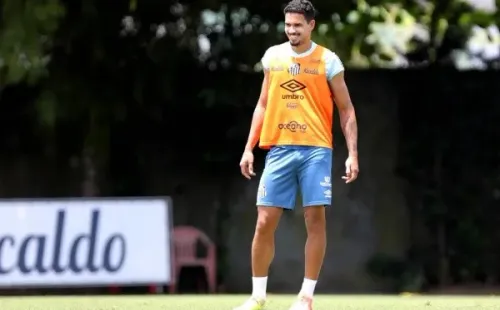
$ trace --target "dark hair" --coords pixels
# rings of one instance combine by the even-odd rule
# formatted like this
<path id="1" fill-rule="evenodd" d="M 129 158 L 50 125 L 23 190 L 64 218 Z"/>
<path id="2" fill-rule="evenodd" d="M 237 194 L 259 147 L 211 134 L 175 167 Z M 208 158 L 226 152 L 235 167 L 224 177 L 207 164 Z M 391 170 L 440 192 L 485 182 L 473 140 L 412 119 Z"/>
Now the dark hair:
<path id="1" fill-rule="evenodd" d="M 296 13 L 303 14 L 307 22 L 309 22 L 314 19 L 316 15 L 316 11 L 314 7 L 310 1 L 306 0 L 292 0 L 285 6 L 284 10 L 284 14 L 289 13 Z"/>

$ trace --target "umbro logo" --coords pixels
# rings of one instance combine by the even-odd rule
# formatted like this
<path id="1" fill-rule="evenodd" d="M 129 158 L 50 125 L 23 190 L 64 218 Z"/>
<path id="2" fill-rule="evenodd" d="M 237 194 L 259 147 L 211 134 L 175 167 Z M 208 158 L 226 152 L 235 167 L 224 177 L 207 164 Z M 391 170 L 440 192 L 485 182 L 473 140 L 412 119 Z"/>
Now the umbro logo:
<path id="1" fill-rule="evenodd" d="M 280 85 L 280 87 L 292 93 L 305 89 L 306 87 L 305 85 L 301 83 L 294 79 L 292 79 Z"/>

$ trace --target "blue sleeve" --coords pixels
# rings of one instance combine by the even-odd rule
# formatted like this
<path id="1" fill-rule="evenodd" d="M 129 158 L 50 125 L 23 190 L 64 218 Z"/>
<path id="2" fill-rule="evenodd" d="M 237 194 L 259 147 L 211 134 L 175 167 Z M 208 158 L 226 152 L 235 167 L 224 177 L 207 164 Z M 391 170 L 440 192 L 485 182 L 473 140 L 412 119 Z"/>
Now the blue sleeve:
<path id="1" fill-rule="evenodd" d="M 334 53 L 328 50 L 327 50 L 324 55 L 325 67 L 326 74 L 328 81 L 329 81 L 340 72 L 344 71 L 344 67 L 339 57 Z"/>

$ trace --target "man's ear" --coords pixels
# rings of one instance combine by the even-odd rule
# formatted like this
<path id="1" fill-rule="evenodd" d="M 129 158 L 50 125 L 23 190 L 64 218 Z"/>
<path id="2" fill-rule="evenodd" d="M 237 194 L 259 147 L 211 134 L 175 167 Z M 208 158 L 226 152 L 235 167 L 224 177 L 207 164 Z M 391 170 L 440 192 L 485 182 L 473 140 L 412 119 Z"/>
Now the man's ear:
<path id="1" fill-rule="evenodd" d="M 312 31 L 315 27 L 315 20 L 314 19 L 310 21 L 309 24 L 309 25 Z"/>

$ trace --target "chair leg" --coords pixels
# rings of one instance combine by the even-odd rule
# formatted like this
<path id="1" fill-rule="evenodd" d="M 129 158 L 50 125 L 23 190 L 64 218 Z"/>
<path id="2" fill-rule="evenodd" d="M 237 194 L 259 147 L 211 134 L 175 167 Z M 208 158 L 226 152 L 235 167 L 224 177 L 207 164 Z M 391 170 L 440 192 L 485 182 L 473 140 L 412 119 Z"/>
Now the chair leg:
<path id="1" fill-rule="evenodd" d="M 207 274 L 207 281 L 210 294 L 211 293 L 215 293 L 217 287 L 216 270 L 215 266 L 205 266 L 206 276 Z"/>
<path id="2" fill-rule="evenodd" d="M 171 283 L 169 287 L 169 293 L 171 294 L 175 294 L 176 292 L 176 290 L 177 288 L 175 283 Z"/>
<path id="3" fill-rule="evenodd" d="M 175 294 L 177 291 L 177 285 L 181 269 L 182 269 L 182 266 L 176 266 L 173 271 L 172 278 L 172 282 L 169 287 L 169 291 L 171 294 Z"/>

